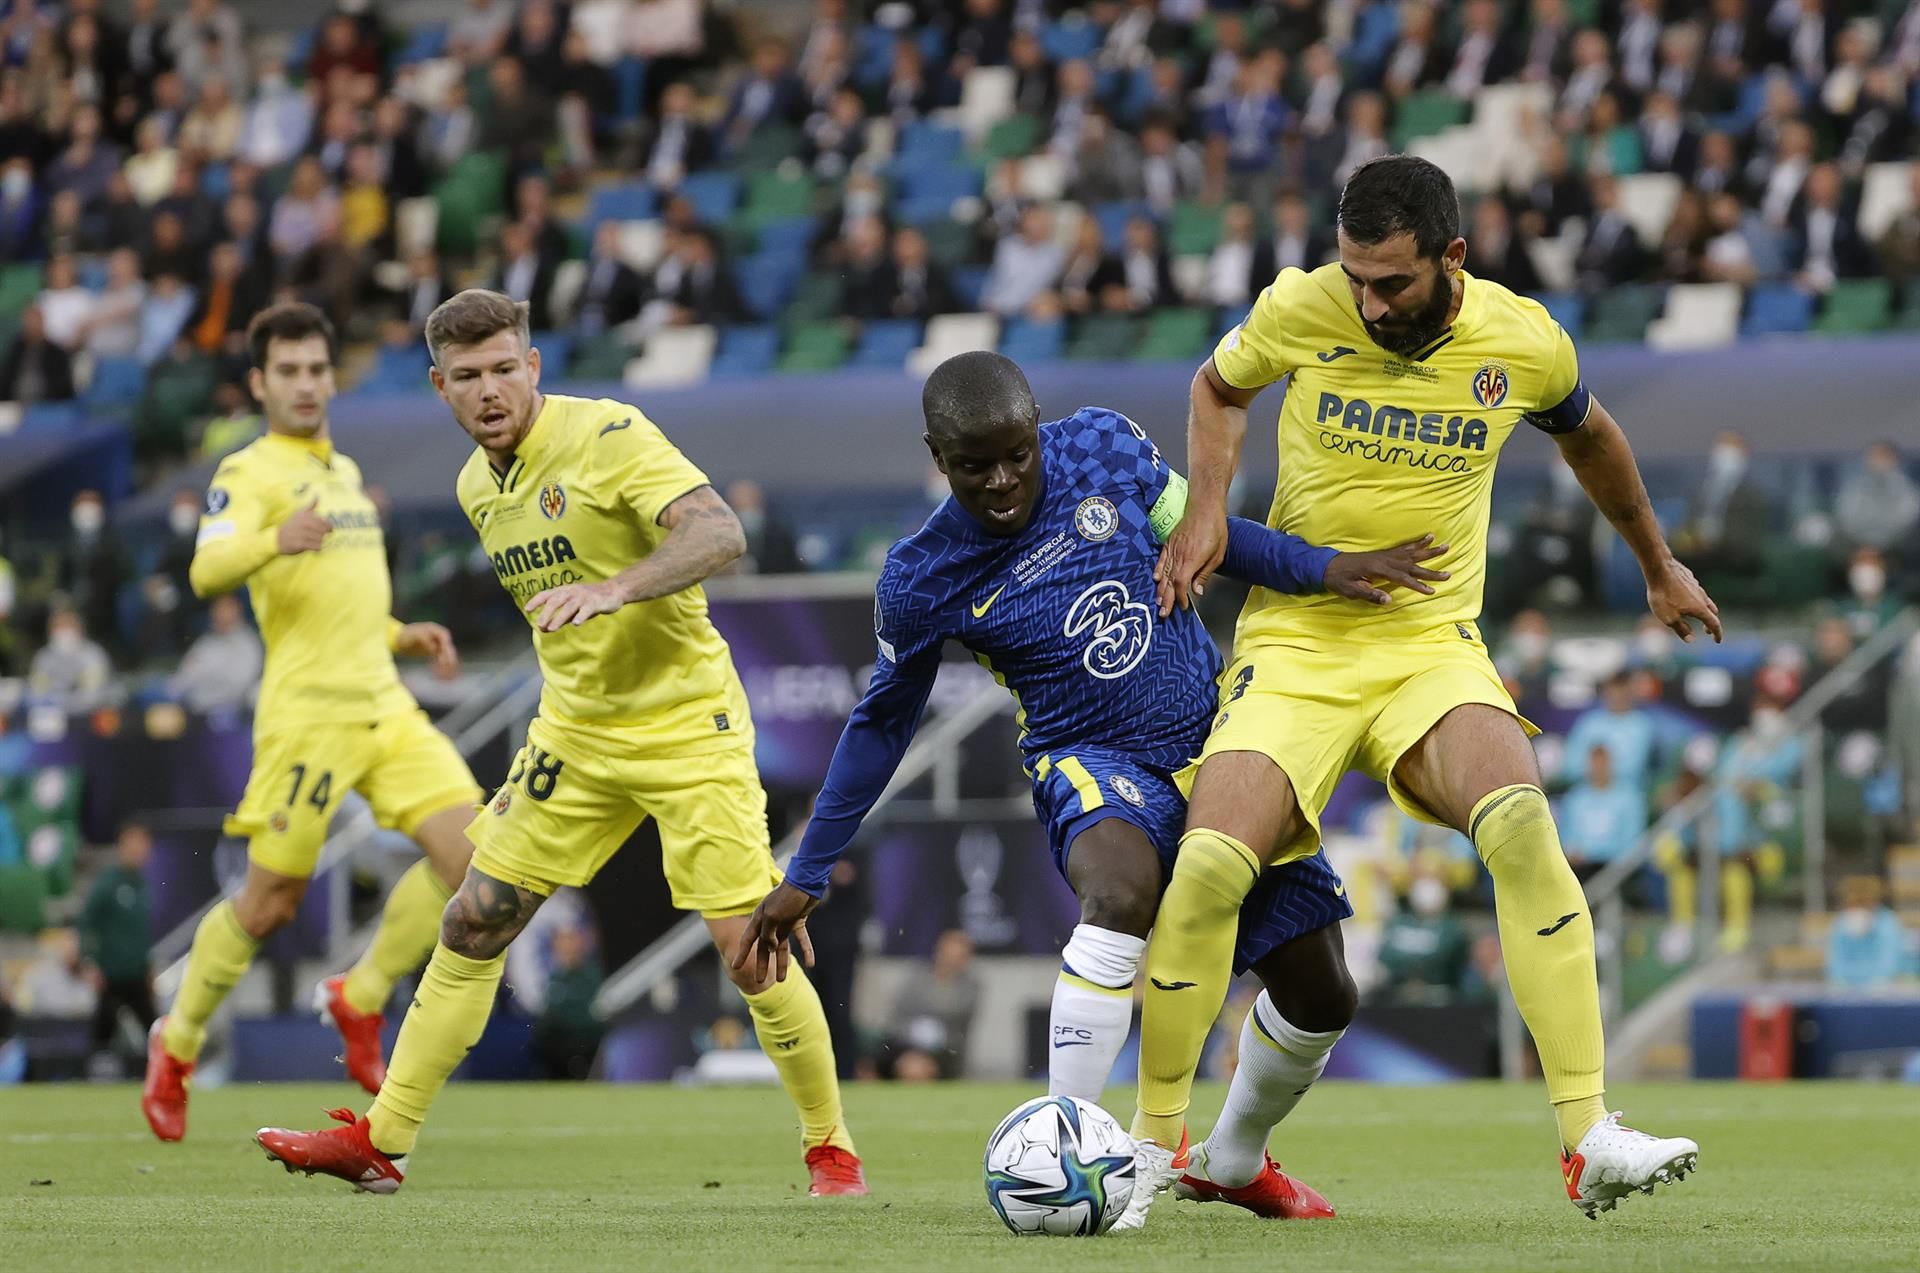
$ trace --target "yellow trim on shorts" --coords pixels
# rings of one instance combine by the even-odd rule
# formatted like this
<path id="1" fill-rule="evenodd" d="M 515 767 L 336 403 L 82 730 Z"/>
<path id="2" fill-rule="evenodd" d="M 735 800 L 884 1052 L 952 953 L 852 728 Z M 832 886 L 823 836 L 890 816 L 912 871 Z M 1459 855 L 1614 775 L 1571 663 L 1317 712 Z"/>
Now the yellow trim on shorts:
<path id="1" fill-rule="evenodd" d="M 1132 985 L 1124 987 L 1109 987 L 1098 984 L 1076 974 L 1067 971 L 1063 968 L 1058 978 L 1061 982 L 1079 988 L 1099 993 L 1122 998 L 1132 998 Z"/>
<path id="2" fill-rule="evenodd" d="M 1058 761 L 1056 768 L 1069 779 L 1079 798 L 1083 815 L 1104 806 L 1105 800 L 1098 782 L 1094 779 L 1077 757 L 1065 756 Z"/>

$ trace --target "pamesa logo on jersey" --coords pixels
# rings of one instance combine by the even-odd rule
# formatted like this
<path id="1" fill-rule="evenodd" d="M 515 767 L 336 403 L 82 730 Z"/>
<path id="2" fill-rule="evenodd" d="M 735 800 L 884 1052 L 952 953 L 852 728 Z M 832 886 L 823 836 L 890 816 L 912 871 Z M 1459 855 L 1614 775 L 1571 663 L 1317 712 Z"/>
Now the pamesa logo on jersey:
<path id="1" fill-rule="evenodd" d="M 1482 406 L 1490 409 L 1500 406 L 1509 392 L 1509 378 L 1505 366 L 1497 363 L 1488 363 L 1481 366 L 1473 378 L 1472 388 L 1475 399 Z"/>
<path id="2" fill-rule="evenodd" d="M 1119 520 L 1115 506 L 1106 498 L 1099 496 L 1090 496 L 1080 502 L 1075 514 L 1075 527 L 1081 536 L 1091 542 L 1100 542 L 1112 537 L 1118 528 Z"/>
<path id="3" fill-rule="evenodd" d="M 1109 777 L 1109 784 L 1115 793 L 1125 802 L 1137 808 L 1145 808 L 1145 799 L 1137 784 L 1125 775 L 1116 774 Z"/>
<path id="4" fill-rule="evenodd" d="M 564 513 L 566 506 L 566 495 L 559 481 L 549 481 L 541 487 L 538 497 L 538 505 L 543 515 L 550 520 L 556 520 Z"/>

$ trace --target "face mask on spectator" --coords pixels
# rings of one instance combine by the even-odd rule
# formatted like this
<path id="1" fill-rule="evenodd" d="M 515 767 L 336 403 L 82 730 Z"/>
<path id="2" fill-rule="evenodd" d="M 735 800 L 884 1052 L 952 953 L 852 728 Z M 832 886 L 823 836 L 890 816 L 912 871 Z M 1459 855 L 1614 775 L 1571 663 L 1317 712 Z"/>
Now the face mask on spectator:
<path id="1" fill-rule="evenodd" d="M 1528 631 L 1515 634 L 1512 638 L 1512 644 L 1515 654 L 1525 662 L 1532 663 L 1542 660 L 1548 652 L 1550 642 L 1548 637 L 1541 633 Z"/>
<path id="2" fill-rule="evenodd" d="M 1873 925 L 1873 914 L 1868 908 L 1856 907 L 1845 910 L 1838 919 L 1843 931 L 1849 936 L 1856 938 L 1863 938 L 1869 934 Z"/>
<path id="3" fill-rule="evenodd" d="M 1862 562 L 1850 566 L 1848 577 L 1851 589 L 1858 598 L 1868 601 L 1877 600 L 1883 592 L 1886 583 L 1884 566 L 1871 562 Z"/>
<path id="4" fill-rule="evenodd" d="M 55 650 L 61 653 L 66 654 L 76 651 L 80 646 L 82 640 L 80 633 L 69 628 L 63 628 L 50 634 L 49 639 L 49 645 Z"/>
<path id="5" fill-rule="evenodd" d="M 1743 474 L 1746 466 L 1746 455 L 1739 447 L 1731 445 L 1718 445 L 1711 451 L 1709 458 L 1709 470 L 1714 477 L 1724 480 L 1737 478 Z"/>
<path id="6" fill-rule="evenodd" d="M 71 514 L 71 523 L 74 531 L 83 536 L 96 535 L 104 526 L 104 511 L 101 505 L 91 502 L 83 502 L 74 505 Z"/>
<path id="7" fill-rule="evenodd" d="M 199 519 L 198 504 L 181 503 L 173 506 L 169 514 L 169 525 L 176 536 L 184 537 L 194 533 Z"/>
<path id="8" fill-rule="evenodd" d="M 30 173 L 16 168 L 8 170 L 0 180 L 0 193 L 8 202 L 20 202 L 32 191 L 32 177 Z"/>
<path id="9" fill-rule="evenodd" d="M 1415 913 L 1423 917 L 1432 917 L 1445 911 L 1450 895 L 1445 885 L 1439 880 L 1429 876 L 1424 876 L 1413 881 L 1409 891 L 1409 901 Z"/>
<path id="10" fill-rule="evenodd" d="M 1778 709 L 1763 708 L 1755 711 L 1750 719 L 1753 733 L 1764 740 L 1778 737 L 1784 730 L 1783 715 Z"/>

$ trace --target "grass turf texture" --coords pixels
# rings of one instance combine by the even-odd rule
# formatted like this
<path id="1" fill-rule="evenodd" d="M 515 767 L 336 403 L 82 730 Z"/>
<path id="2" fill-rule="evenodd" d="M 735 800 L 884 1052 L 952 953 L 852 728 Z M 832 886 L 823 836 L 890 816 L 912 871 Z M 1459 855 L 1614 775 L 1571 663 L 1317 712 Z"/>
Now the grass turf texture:
<path id="1" fill-rule="evenodd" d="M 1634 1085 L 1628 1121 L 1700 1140 L 1702 1173 L 1589 1223 L 1567 1202 L 1555 1167 L 1550 1118 L 1537 1084 L 1390 1088 L 1325 1083 L 1286 1124 L 1275 1148 L 1289 1168 L 1326 1191 L 1342 1215 L 1329 1223 L 1266 1223 L 1234 1208 L 1161 1200 L 1144 1234 L 1096 1239 L 1012 1238 L 985 1205 L 980 1162 L 985 1135 L 1031 1086 L 851 1087 L 847 1103 L 875 1194 L 868 1200 L 809 1200 L 788 1108 L 777 1091 L 583 1085 L 454 1085 L 437 1105 L 404 1189 L 392 1199 L 356 1195 L 341 1181 L 287 1174 L 249 1141 L 256 1124 L 321 1125 L 323 1105 L 366 1100 L 343 1085 L 255 1085 L 196 1094 L 186 1142 L 162 1146 L 145 1133 L 133 1087 L 66 1086 L 0 1090 L 0 1268 L 47 1273 L 125 1268 L 341 1270 L 838 1267 L 960 1270 L 1165 1268 L 1343 1270 L 1638 1270 L 1913 1269 L 1920 1233 L 1910 1181 L 1920 1108 L 1913 1088 L 1860 1085 Z M 1223 1094 L 1216 1085 L 1196 1094 L 1196 1127 L 1208 1126 Z"/>

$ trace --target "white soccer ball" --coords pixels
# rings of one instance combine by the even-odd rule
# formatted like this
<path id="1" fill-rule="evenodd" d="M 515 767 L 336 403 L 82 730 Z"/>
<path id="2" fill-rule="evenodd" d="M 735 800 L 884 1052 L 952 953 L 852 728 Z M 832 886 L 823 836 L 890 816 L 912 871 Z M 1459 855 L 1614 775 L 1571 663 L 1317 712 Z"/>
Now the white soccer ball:
<path id="1" fill-rule="evenodd" d="M 1093 1236 L 1106 1232 L 1125 1210 L 1133 1191 L 1135 1143 L 1107 1111 L 1089 1102 L 1065 1096 L 1034 1098 L 1012 1111 L 993 1132 L 987 1144 L 984 1163 L 986 1196 L 995 1213 L 1015 1235 Z"/>

